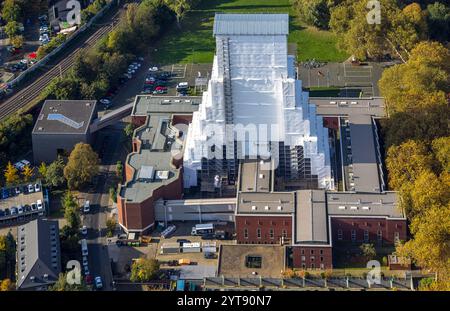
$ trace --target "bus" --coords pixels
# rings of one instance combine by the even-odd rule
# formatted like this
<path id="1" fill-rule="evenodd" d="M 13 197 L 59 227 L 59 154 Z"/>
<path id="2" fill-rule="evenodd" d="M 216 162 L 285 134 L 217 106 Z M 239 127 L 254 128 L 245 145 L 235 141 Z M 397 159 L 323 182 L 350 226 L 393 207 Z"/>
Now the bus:
<path id="1" fill-rule="evenodd" d="M 192 227 L 191 235 L 202 235 L 210 233 L 214 233 L 214 225 L 210 223 L 208 224 L 198 224 L 194 227 Z"/>

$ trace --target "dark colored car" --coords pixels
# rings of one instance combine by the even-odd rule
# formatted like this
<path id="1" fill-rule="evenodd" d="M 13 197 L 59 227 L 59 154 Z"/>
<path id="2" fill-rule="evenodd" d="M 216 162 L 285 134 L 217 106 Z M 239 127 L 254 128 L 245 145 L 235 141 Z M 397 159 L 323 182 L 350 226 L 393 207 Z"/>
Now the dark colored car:
<path id="1" fill-rule="evenodd" d="M 186 239 L 177 239 L 177 243 L 191 243 L 191 241 Z"/>
<path id="2" fill-rule="evenodd" d="M 5 216 L 5 212 L 4 211 L 0 209 L 0 217 L 1 217 Z"/>
<path id="3" fill-rule="evenodd" d="M 206 252 L 205 254 L 204 252 L 204 258 L 209 259 L 213 259 L 217 258 L 217 255 L 214 253 L 210 252 Z"/>
<path id="4" fill-rule="evenodd" d="M 11 214 L 10 210 L 8 209 L 10 208 L 6 208 L 4 211 L 5 216 L 7 216 Z"/>

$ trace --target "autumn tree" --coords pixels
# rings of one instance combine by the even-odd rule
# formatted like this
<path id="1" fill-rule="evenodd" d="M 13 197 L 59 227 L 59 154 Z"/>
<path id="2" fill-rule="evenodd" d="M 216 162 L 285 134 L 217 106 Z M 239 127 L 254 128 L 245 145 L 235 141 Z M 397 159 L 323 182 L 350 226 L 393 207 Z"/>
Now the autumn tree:
<path id="1" fill-rule="evenodd" d="M 360 245 L 360 249 L 363 257 L 364 256 L 365 257 L 367 261 L 374 259 L 376 256 L 376 250 L 373 244 L 369 244 L 365 243 Z"/>
<path id="2" fill-rule="evenodd" d="M 450 54 L 449 50 L 441 44 L 436 42 L 421 42 L 411 51 L 409 61 L 404 64 L 394 66 L 385 70 L 379 82 L 380 91 L 386 102 L 389 115 L 399 112 L 404 112 L 417 108 L 421 109 L 438 105 L 445 106 L 447 105 L 446 93 L 450 92 L 450 86 L 448 82 L 450 78 L 450 65 L 448 61 Z"/>
<path id="3" fill-rule="evenodd" d="M 422 216 L 414 218 L 411 223 L 410 228 L 413 238 L 405 243 L 397 246 L 396 252 L 401 256 L 410 258 L 419 266 L 423 268 L 429 269 L 438 274 L 438 282 L 434 285 L 436 289 L 440 289 L 449 290 L 450 278 L 450 246 L 449 242 L 450 228 L 450 205 L 443 207 L 430 206 Z"/>
<path id="4" fill-rule="evenodd" d="M 22 173 L 23 179 L 26 182 L 30 181 L 33 176 L 35 170 L 28 165 L 26 165 L 23 169 Z"/>
<path id="5" fill-rule="evenodd" d="M 155 259 L 151 258 L 150 259 L 144 258 L 137 258 L 133 263 L 131 269 L 131 275 L 130 280 L 134 282 L 144 282 L 149 281 L 156 277 L 158 271 L 160 266 L 159 262 Z"/>
<path id="6" fill-rule="evenodd" d="M 425 144 L 421 142 L 409 140 L 399 146 L 394 146 L 390 147 L 387 154 L 386 165 L 389 172 L 389 184 L 391 188 L 397 190 L 401 189 L 403 185 L 415 181 L 422 171 L 431 170 L 432 166 L 432 157 L 429 153 Z"/>
<path id="7" fill-rule="evenodd" d="M 0 291 L 11 291 L 15 290 L 15 284 L 10 280 L 12 279 L 7 278 L 0 281 Z"/>
<path id="8" fill-rule="evenodd" d="M 45 181 L 47 171 L 47 167 L 46 163 L 42 162 L 38 168 L 38 171 L 39 177 Z"/>
<path id="9" fill-rule="evenodd" d="M 64 170 L 64 175 L 68 183 L 69 189 L 75 189 L 80 188 L 84 184 L 91 181 L 94 176 L 98 174 L 99 166 L 99 160 L 98 155 L 94 152 L 89 144 L 78 143 L 74 148 L 69 157 L 68 162 Z"/>
<path id="10" fill-rule="evenodd" d="M 19 178 L 18 171 L 12 164 L 11 162 L 8 162 L 7 166 L 4 172 L 4 176 L 7 184 L 9 185 L 13 185 L 19 182 Z"/>
<path id="11" fill-rule="evenodd" d="M 67 278 L 68 273 L 60 273 L 58 279 L 55 284 L 49 287 L 49 291 L 87 291 L 88 289 L 83 279 L 82 277 L 79 284 L 72 284 L 68 283 Z"/>
<path id="12" fill-rule="evenodd" d="M 330 9 L 327 0 L 295 0 L 291 3 L 293 7 L 300 19 L 309 25 L 314 26 L 321 29 L 328 29 L 328 26 L 330 18 Z"/>
<path id="13" fill-rule="evenodd" d="M 444 137 L 436 138 L 432 143 L 432 149 L 438 162 L 441 166 L 442 171 L 446 172 L 450 172 L 450 136 L 446 136 L 448 137 Z"/>
<path id="14" fill-rule="evenodd" d="M 48 186 L 54 187 L 58 187 L 64 184 L 65 180 L 64 175 L 64 168 L 65 166 L 62 157 L 58 156 L 58 158 L 54 161 L 46 168 L 45 177 Z"/>
<path id="15" fill-rule="evenodd" d="M 64 217 L 66 220 L 68 225 L 72 230 L 77 231 L 81 224 L 81 221 L 79 213 L 79 207 L 76 199 L 73 194 L 69 191 L 67 191 L 64 195 L 61 201 L 62 205 L 64 209 Z"/>
<path id="16" fill-rule="evenodd" d="M 108 218 L 106 222 L 106 225 L 107 237 L 111 237 L 113 236 L 117 225 L 117 221 L 113 218 Z"/>

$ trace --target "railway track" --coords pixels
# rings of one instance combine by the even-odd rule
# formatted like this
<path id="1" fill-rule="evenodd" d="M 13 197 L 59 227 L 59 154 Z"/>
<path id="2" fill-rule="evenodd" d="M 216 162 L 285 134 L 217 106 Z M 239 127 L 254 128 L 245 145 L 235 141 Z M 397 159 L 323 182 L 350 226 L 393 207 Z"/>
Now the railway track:
<path id="1" fill-rule="evenodd" d="M 72 66 L 77 54 L 94 46 L 98 41 L 101 38 L 112 30 L 117 26 L 122 8 L 113 15 L 108 23 L 98 25 L 99 27 L 87 40 L 83 42 L 81 46 L 77 48 L 64 58 L 52 66 L 53 67 L 43 74 L 32 83 L 24 88 L 14 95 L 2 103 L 0 103 L 0 120 L 1 120 L 18 111 L 26 107 L 38 99 L 41 93 L 50 82 L 55 78 L 68 72 Z"/>

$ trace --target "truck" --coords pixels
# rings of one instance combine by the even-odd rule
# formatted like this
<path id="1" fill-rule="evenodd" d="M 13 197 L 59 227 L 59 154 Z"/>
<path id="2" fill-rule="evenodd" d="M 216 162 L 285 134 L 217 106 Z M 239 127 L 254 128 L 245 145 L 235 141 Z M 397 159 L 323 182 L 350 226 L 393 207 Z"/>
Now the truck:
<path id="1" fill-rule="evenodd" d="M 214 233 L 214 224 L 210 223 L 206 224 L 198 224 L 194 227 L 192 227 L 191 234 L 192 235 L 202 235 L 212 233 Z"/>

